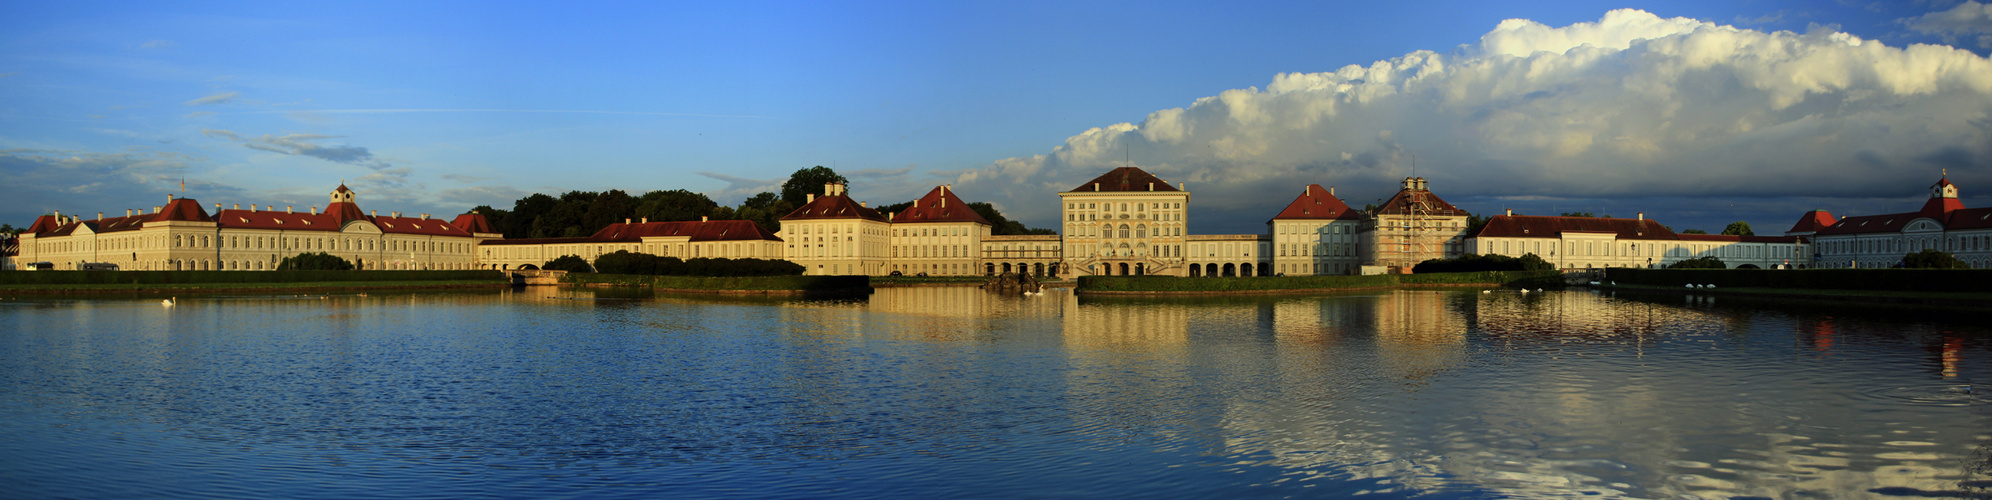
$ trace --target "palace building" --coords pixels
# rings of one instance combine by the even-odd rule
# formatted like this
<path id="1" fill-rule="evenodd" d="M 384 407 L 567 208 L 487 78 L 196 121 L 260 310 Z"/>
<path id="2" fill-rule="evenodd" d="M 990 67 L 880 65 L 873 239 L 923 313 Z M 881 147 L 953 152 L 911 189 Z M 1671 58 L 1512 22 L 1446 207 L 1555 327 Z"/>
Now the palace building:
<path id="1" fill-rule="evenodd" d="M 289 206 L 277 211 L 274 206 L 222 209 L 219 203 L 211 214 L 195 200 L 168 196 L 166 205 L 152 207 L 151 213 L 127 209 L 124 216 L 88 219 L 56 213 L 39 217 L 21 236 L 15 263 L 48 262 L 56 269 L 81 269 L 84 263 L 109 263 L 126 270 L 272 270 L 284 258 L 307 252 L 323 252 L 343 257 L 362 269 L 476 269 L 475 251 L 480 240 L 500 237 L 494 233 L 473 233 L 490 228 L 480 215 L 466 215 L 449 222 L 422 213 L 419 218 L 363 212 L 356 204 L 356 194 L 342 184 L 330 194 L 330 202 L 321 213 L 315 206 L 301 212 Z"/>
<path id="2" fill-rule="evenodd" d="M 1958 197 L 1958 189 L 1945 176 L 1930 187 L 1930 196 L 1920 211 L 1902 213 L 1846 217 L 1834 220 L 1832 215 L 1824 211 L 1811 211 L 1793 228 L 1793 232 L 1810 233 L 1816 252 L 1817 266 L 1827 268 L 1864 268 L 1887 267 L 1899 264 L 1905 255 L 1928 249 L 1949 252 L 1973 268 L 1992 268 L 1992 208 L 1967 209 Z"/>
<path id="3" fill-rule="evenodd" d="M 1408 177 L 1402 183 L 1400 191 L 1370 214 L 1365 225 L 1358 233 L 1357 244 L 1359 257 L 1366 266 L 1379 266 L 1406 273 L 1418 263 L 1428 260 L 1457 257 L 1466 253 L 1467 212 L 1451 205 L 1429 191 L 1426 179 L 1418 177 Z"/>
<path id="4" fill-rule="evenodd" d="M 1191 193 L 1179 186 L 1174 186 L 1138 168 L 1122 166 L 1070 190 L 1060 193 L 1066 266 L 1074 275 L 1188 275 L 1185 256 L 1187 206 Z"/>
<path id="5" fill-rule="evenodd" d="M 1802 238 L 1795 236 L 1751 236 L 1679 234 L 1641 214 L 1635 219 L 1588 217 L 1514 215 L 1510 212 L 1492 218 L 1465 243 L 1470 253 L 1516 257 L 1533 254 L 1560 269 L 1589 269 L 1614 267 L 1663 268 L 1681 261 L 1704 257 L 1716 257 L 1732 268 L 1784 269 L 1805 267 L 1808 245 Z"/>
<path id="6" fill-rule="evenodd" d="M 1364 228 L 1367 219 L 1363 213 L 1348 206 L 1335 196 L 1332 188 L 1324 189 L 1318 184 L 1310 184 L 1303 188 L 1303 193 L 1266 223 L 1276 253 L 1273 257 L 1273 273 L 1293 276 L 1354 274 L 1362 264 L 1358 248 L 1358 232 Z"/>
<path id="7" fill-rule="evenodd" d="M 1561 269 L 1664 266 L 1710 255 L 1738 268 L 1885 267 L 1898 264 L 1904 254 L 1930 248 L 1950 252 L 1974 267 L 1992 267 L 1992 208 L 1965 209 L 1948 179 L 1939 179 L 1921 211 L 1837 219 L 1825 211 L 1808 212 L 1783 237 L 1679 234 L 1641 215 L 1634 219 L 1500 215 L 1469 236 L 1465 212 L 1431 193 L 1424 178 L 1407 177 L 1393 198 L 1371 212 L 1351 208 L 1330 189 L 1313 183 L 1266 222 L 1266 234 L 1193 235 L 1186 232 L 1190 192 L 1135 167 L 1122 166 L 1060 194 L 1061 232 L 1054 235 L 992 235 L 993 225 L 946 185 L 936 186 L 901 211 L 886 214 L 848 196 L 845 185 L 832 183 L 783 218 L 779 234 L 744 220 L 671 221 L 623 220 L 586 237 L 504 239 L 481 214 L 462 214 L 447 222 L 423 214 L 413 217 L 360 210 L 353 190 L 339 185 L 325 208 L 213 206 L 211 213 L 194 200 L 169 197 L 164 205 L 91 219 L 57 213 L 41 216 L 18 238 L 4 243 L 11 269 L 46 261 L 56 269 L 82 269 L 87 262 L 134 270 L 269 270 L 296 253 L 323 252 L 345 258 L 363 269 L 534 269 L 567 254 L 591 261 L 616 250 L 680 257 L 785 259 L 803 266 L 810 275 L 905 275 L 972 276 L 1014 272 L 1042 276 L 1133 275 L 1196 276 L 1337 275 L 1409 272 L 1419 262 L 1474 253 L 1515 257 L 1533 254 Z"/>

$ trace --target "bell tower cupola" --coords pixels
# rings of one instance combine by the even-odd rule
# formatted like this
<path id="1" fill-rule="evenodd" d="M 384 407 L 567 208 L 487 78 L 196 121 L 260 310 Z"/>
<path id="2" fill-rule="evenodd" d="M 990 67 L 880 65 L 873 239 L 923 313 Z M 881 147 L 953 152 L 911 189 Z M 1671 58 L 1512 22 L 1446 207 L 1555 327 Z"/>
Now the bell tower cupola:
<path id="1" fill-rule="evenodd" d="M 336 204 L 339 203 L 354 203 L 355 193 L 342 183 L 330 195 L 330 203 Z"/>

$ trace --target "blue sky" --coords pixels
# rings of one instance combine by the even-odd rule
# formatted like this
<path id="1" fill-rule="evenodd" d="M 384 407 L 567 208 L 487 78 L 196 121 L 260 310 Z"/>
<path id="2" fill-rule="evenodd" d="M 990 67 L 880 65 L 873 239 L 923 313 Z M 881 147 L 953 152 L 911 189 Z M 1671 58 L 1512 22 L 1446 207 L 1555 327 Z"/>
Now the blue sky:
<path id="1" fill-rule="evenodd" d="M 1586 211 L 1628 216 L 1640 211 L 1682 230 L 1748 220 L 1765 232 L 1781 231 L 1809 208 L 1864 214 L 1911 210 L 1945 167 L 1973 207 L 1992 202 L 1992 30 L 1992 9 L 1975 2 L 1481 2 L 1339 3 L 1249 3 L 650 3 L 566 5 L 420 2 L 308 4 L 8 2 L 0 8 L 0 221 L 19 226 L 50 210 L 90 215 L 158 205 L 186 179 L 188 195 L 205 203 L 318 206 L 342 179 L 359 191 L 364 209 L 450 214 L 540 191 L 691 189 L 731 205 L 809 165 L 831 166 L 853 178 L 852 195 L 880 204 L 905 201 L 943 182 L 1039 227 L 1056 225 L 1055 194 L 1128 159 L 1193 192 L 1192 232 L 1254 232 L 1307 182 L 1333 186 L 1354 206 L 1390 196 L 1413 156 L 1436 192 L 1470 211 Z"/>

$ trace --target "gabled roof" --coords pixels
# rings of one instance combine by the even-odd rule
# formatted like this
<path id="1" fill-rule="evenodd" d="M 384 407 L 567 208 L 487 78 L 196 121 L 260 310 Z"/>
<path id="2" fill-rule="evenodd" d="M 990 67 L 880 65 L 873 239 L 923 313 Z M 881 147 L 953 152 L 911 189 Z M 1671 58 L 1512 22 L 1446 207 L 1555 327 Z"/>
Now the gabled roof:
<path id="1" fill-rule="evenodd" d="M 1123 192 L 1146 191 L 1180 191 L 1176 187 L 1136 167 L 1119 167 L 1067 192 Z"/>
<path id="2" fill-rule="evenodd" d="M 1341 200 L 1317 184 L 1311 184 L 1305 187 L 1304 192 L 1271 220 L 1360 220 L 1362 216 L 1359 211 L 1353 210 Z"/>
<path id="3" fill-rule="evenodd" d="M 1442 216 L 1465 216 L 1469 213 L 1451 205 L 1428 190 L 1402 189 L 1372 214 L 1409 215 L 1414 202 L 1422 201 L 1425 205 L 1423 213 L 1427 215 Z"/>
<path id="4" fill-rule="evenodd" d="M 1677 234 L 1655 221 L 1642 219 L 1602 218 L 1551 216 L 1528 216 L 1500 215 L 1492 218 L 1472 237 L 1481 238 L 1491 237 L 1512 238 L 1557 238 L 1564 232 L 1613 233 L 1621 240 L 1673 240 L 1682 239 Z"/>
<path id="5" fill-rule="evenodd" d="M 945 186 L 937 186 L 922 197 L 915 201 L 913 205 L 891 217 L 890 220 L 895 223 L 962 222 L 971 222 L 986 225 L 991 225 L 988 221 L 957 197 Z"/>
<path id="6" fill-rule="evenodd" d="M 176 221 L 215 222 L 200 205 L 198 201 L 190 198 L 179 198 L 171 201 L 158 213 L 149 218 L 147 222 L 160 221 Z"/>
<path id="7" fill-rule="evenodd" d="M 812 201 L 782 217 L 781 220 L 844 219 L 865 219 L 886 222 L 887 218 L 874 209 L 862 206 L 843 193 L 832 195 L 818 196 Z"/>
<path id="8" fill-rule="evenodd" d="M 1850 216 L 1839 219 L 1835 224 L 1819 230 L 1814 234 L 1822 236 L 1841 234 L 1852 234 L 1886 232 L 1899 232 L 1912 220 L 1924 217 L 1919 212 L 1860 216 Z"/>
<path id="9" fill-rule="evenodd" d="M 31 233 L 37 237 L 49 231 L 56 231 L 56 227 L 62 227 L 62 223 L 56 220 L 56 215 L 48 215 L 48 213 L 42 213 L 42 217 L 34 217 L 34 223 L 28 226 L 26 233 Z"/>
<path id="10" fill-rule="evenodd" d="M 1815 232 L 1823 228 L 1833 225 L 1837 220 L 1830 212 L 1823 210 L 1814 210 L 1806 213 L 1801 218 L 1787 233 L 1802 233 Z"/>
<path id="11" fill-rule="evenodd" d="M 451 223 L 454 226 L 467 232 L 472 233 L 495 234 L 500 232 L 481 214 L 475 213 L 465 213 L 457 216 Z"/>

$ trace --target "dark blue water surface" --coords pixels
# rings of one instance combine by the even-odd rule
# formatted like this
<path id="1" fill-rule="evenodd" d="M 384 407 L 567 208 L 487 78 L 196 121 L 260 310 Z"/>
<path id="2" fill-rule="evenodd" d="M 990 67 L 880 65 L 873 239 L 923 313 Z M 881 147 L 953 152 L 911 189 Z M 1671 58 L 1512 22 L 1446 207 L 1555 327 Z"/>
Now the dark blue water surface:
<path id="1" fill-rule="evenodd" d="M 860 301 L 768 301 L 640 296 L 554 289 L 353 295 L 181 297 L 174 308 L 147 299 L 15 297 L 0 301 L 0 496 L 21 498 L 686 497 L 1171 497 L 1408 496 L 1819 497 L 1988 494 L 1992 487 L 1992 313 L 1968 310 L 1870 309 L 1672 295 L 1633 297 L 1590 292 L 1408 291 L 1303 298 L 1091 300 L 1060 291 L 1020 298 L 944 287 L 883 289 Z"/>

